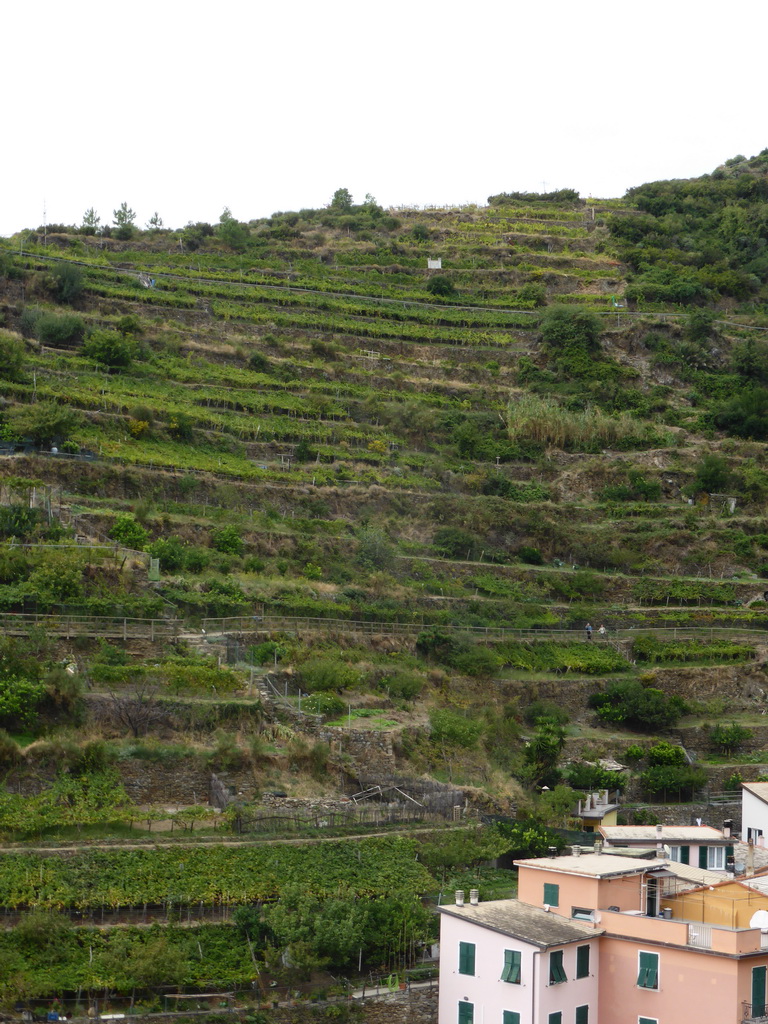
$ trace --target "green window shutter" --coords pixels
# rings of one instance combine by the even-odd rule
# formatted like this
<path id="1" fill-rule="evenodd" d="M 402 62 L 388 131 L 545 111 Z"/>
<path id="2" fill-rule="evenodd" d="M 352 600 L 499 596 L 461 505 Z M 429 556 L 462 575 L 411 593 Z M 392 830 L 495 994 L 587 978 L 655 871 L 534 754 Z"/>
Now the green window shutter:
<path id="1" fill-rule="evenodd" d="M 562 1013 L 559 1011 L 554 1013 L 550 1013 L 548 1017 L 548 1024 L 562 1024 Z"/>
<path id="2" fill-rule="evenodd" d="M 475 944 L 471 943 L 459 942 L 459 973 L 466 975 L 475 975 Z"/>
<path id="3" fill-rule="evenodd" d="M 575 1020 L 575 1024 L 589 1024 L 589 1005 L 583 1005 L 576 1007 Z"/>
<path id="4" fill-rule="evenodd" d="M 519 984 L 521 979 L 521 951 L 505 950 L 505 959 L 504 966 L 501 977 L 502 981 L 514 984 Z"/>
<path id="5" fill-rule="evenodd" d="M 474 1012 L 474 1004 L 467 1002 L 460 1002 L 458 1005 L 458 1024 L 473 1024 Z"/>
<path id="6" fill-rule="evenodd" d="M 734 859 L 734 846 L 727 846 L 725 852 L 726 860 L 726 864 L 729 859 Z"/>
<path id="7" fill-rule="evenodd" d="M 590 947 L 586 945 L 577 947 L 576 964 L 576 979 L 581 978 L 588 977 L 590 972 Z"/>
<path id="8" fill-rule="evenodd" d="M 640 952 L 639 957 L 639 970 L 637 982 L 638 987 L 653 989 L 658 989 L 658 978 L 659 956 L 654 953 Z"/>
<path id="9" fill-rule="evenodd" d="M 549 984 L 552 985 L 567 981 L 567 977 L 564 970 L 563 963 L 563 953 L 561 950 L 550 953 L 549 963 L 550 967 L 549 972 Z"/>
<path id="10" fill-rule="evenodd" d="M 759 1017 L 765 1015 L 766 1009 L 766 966 L 752 968 L 752 1017 Z"/>
<path id="11" fill-rule="evenodd" d="M 644 1017 L 640 1017 L 637 1024 L 658 1024 L 658 1020 Z"/>
<path id="12" fill-rule="evenodd" d="M 690 864 L 690 846 L 686 845 L 680 846 L 680 862 L 684 864 Z"/>
<path id="13" fill-rule="evenodd" d="M 699 867 L 703 869 L 707 869 L 708 863 L 708 847 L 704 846 L 699 846 Z"/>
<path id="14" fill-rule="evenodd" d="M 559 907 L 559 884 L 545 883 L 544 886 L 544 895 L 543 902 L 553 907 Z"/>
<path id="15" fill-rule="evenodd" d="M 504 1010 L 503 1013 L 503 1020 L 502 1024 L 520 1024 L 521 1019 L 519 1013 L 515 1011 L 508 1011 Z"/>

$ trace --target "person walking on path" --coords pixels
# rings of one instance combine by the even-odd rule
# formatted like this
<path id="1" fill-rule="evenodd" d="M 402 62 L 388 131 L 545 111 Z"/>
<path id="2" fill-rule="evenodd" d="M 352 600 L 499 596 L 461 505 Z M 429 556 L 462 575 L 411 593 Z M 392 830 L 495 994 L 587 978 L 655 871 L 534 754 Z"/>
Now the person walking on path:
<path id="1" fill-rule="evenodd" d="M 593 630 L 591 624 L 588 622 L 585 626 L 586 641 L 591 641 L 592 637 Z"/>
<path id="2" fill-rule="evenodd" d="M 604 625 L 605 624 L 601 624 L 598 629 L 598 633 L 600 637 L 604 639 L 607 633 L 607 631 Z"/>

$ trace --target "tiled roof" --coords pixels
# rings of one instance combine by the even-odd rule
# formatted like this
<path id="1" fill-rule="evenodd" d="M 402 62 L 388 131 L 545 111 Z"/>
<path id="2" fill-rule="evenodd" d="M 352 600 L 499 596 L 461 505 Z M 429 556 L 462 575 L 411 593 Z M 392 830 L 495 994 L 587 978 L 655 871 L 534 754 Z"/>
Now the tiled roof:
<path id="1" fill-rule="evenodd" d="M 438 909 L 442 913 L 468 921 L 542 948 L 574 942 L 596 937 L 601 931 L 587 924 L 572 920 L 516 900 L 498 900 L 460 907 L 454 906 L 443 906 Z"/>

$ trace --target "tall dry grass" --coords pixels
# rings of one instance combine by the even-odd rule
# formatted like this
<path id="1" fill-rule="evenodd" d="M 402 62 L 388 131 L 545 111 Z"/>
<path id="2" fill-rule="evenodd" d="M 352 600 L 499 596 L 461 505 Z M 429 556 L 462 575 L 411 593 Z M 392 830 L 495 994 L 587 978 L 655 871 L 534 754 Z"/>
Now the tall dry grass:
<path id="1" fill-rule="evenodd" d="M 565 409 L 554 400 L 531 395 L 511 398 L 508 408 L 508 430 L 512 440 L 530 440 L 563 449 L 583 448 L 597 441 L 603 446 L 610 446 L 629 438 L 644 438 L 651 429 L 649 425 L 627 413 L 611 416 L 594 407 L 590 407 L 583 411 L 573 411 Z"/>

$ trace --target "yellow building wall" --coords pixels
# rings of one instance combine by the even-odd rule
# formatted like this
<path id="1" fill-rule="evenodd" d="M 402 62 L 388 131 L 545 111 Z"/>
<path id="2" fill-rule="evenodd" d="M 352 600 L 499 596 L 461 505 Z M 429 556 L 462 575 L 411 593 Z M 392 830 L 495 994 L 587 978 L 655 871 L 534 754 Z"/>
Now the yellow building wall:
<path id="1" fill-rule="evenodd" d="M 736 883 L 727 883 L 713 888 L 700 889 L 673 896 L 662 896 L 661 905 L 672 909 L 672 918 L 699 922 L 731 928 L 749 928 L 752 915 L 759 909 L 768 910 L 768 897 Z"/>

